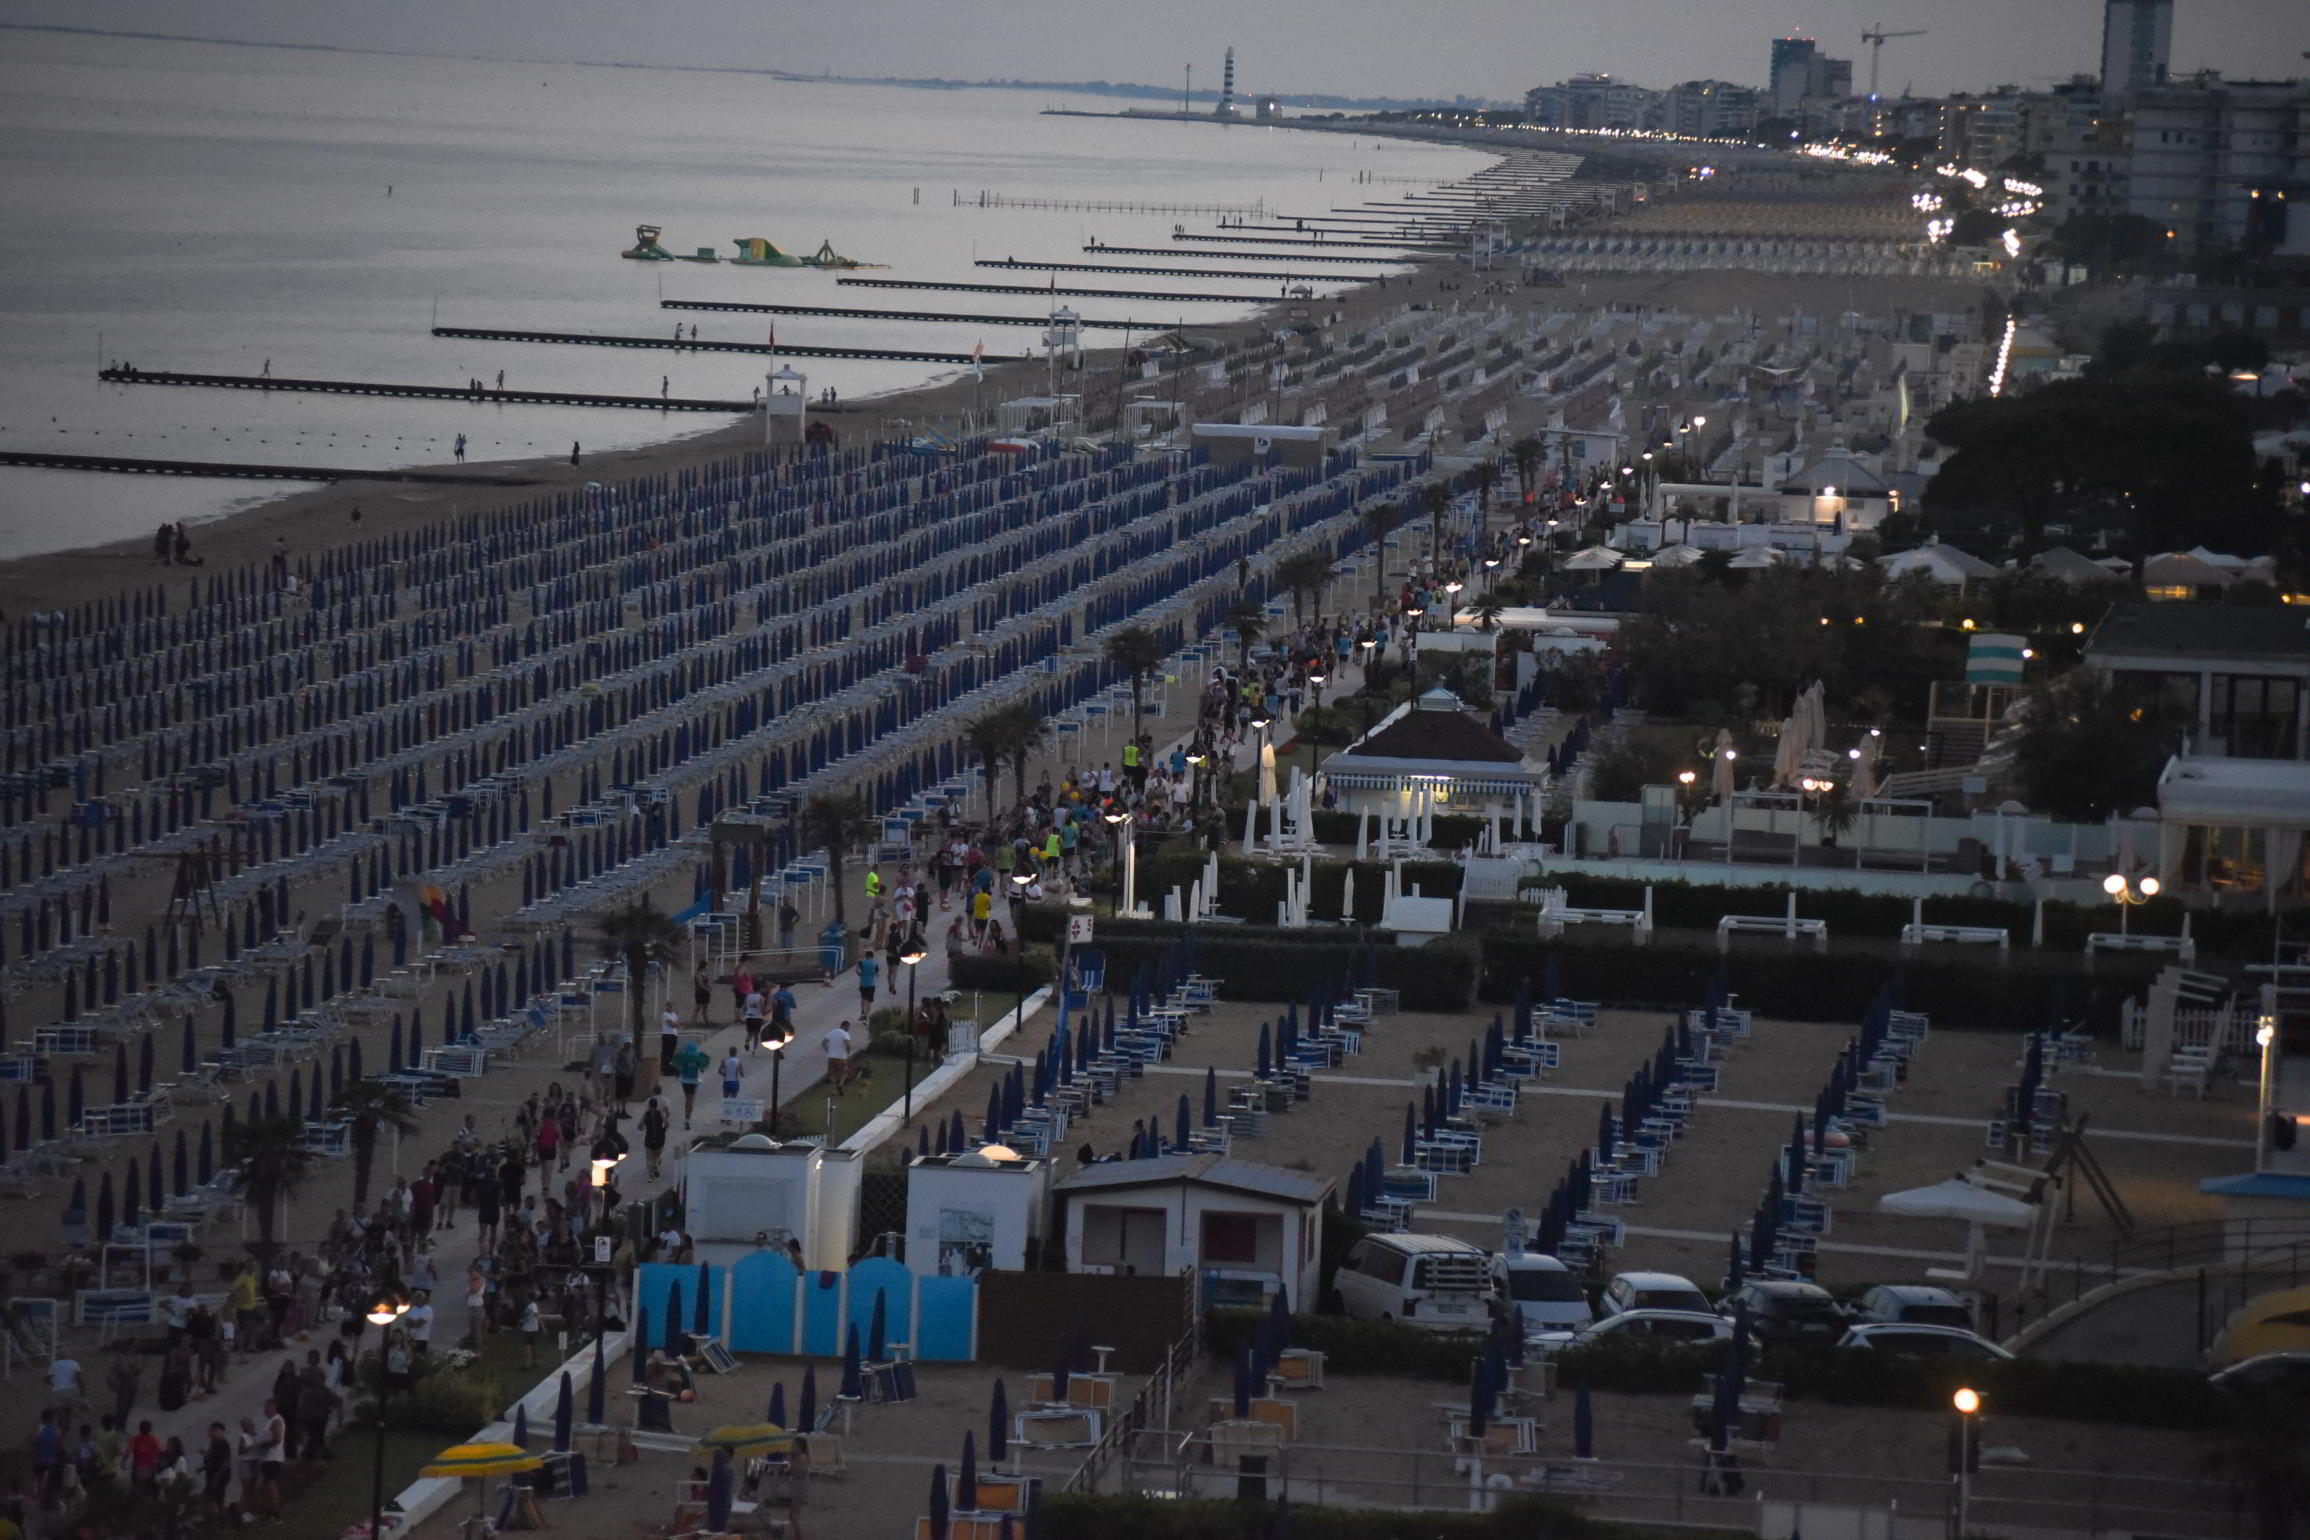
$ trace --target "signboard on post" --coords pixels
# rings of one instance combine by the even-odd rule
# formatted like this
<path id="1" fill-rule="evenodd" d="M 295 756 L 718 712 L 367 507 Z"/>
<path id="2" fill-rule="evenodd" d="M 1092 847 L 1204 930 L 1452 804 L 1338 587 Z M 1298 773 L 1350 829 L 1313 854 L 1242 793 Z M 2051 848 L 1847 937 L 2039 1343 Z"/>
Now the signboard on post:
<path id="1" fill-rule="evenodd" d="M 1070 946 L 1087 944 L 1092 940 L 1094 931 L 1094 918 L 1088 914 L 1075 914 L 1068 917 L 1067 928 L 1067 940 Z"/>

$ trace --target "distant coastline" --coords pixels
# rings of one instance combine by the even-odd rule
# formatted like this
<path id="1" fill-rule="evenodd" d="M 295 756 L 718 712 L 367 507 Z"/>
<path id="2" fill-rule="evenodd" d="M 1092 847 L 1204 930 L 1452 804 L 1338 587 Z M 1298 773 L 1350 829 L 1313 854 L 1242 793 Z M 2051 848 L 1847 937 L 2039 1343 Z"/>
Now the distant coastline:
<path id="1" fill-rule="evenodd" d="M 1109 81 L 969 80 L 928 77 L 851 76 L 726 65 L 711 66 L 574 58 L 548 60 L 331 44 L 270 41 L 245 38 L 50 24 L 0 22 L 0 32 L 23 32 L 345 54 L 444 59 L 471 59 L 477 62 L 558 64 L 595 68 L 668 70 L 698 73 L 752 75 L 800 84 L 874 85 L 925 90 L 1059 91 L 1142 100 L 1199 102 L 1216 105 L 1219 94 L 1208 90 L 1192 92 L 1154 84 Z M 1510 105 L 1469 99 L 1358 97 L 1311 93 L 1257 93 L 1284 106 L 1335 110 L 1406 111 Z"/>

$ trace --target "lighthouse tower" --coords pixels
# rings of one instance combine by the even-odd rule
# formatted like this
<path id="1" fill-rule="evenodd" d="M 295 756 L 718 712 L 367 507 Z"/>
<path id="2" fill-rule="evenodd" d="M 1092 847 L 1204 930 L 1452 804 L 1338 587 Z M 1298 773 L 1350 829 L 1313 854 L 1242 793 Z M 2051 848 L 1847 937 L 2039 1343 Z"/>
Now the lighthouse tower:
<path id="1" fill-rule="evenodd" d="M 1228 118 L 1235 115 L 1234 101 L 1235 87 L 1235 51 L 1230 47 L 1226 50 L 1224 58 L 1222 91 L 1214 115 L 1221 118 Z"/>

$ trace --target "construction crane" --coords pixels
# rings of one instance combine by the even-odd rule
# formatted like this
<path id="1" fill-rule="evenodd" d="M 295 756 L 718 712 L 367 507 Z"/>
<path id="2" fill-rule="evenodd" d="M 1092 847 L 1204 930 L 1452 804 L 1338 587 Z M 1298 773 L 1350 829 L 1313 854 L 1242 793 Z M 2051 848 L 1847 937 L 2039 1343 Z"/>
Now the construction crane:
<path id="1" fill-rule="evenodd" d="M 1864 30 L 1863 41 L 1872 47 L 1868 97 L 1873 101 L 1878 97 L 1882 45 L 1887 41 L 1893 39 L 1926 35 L 1926 30 L 1886 31 L 1881 23 L 1873 30 Z"/>

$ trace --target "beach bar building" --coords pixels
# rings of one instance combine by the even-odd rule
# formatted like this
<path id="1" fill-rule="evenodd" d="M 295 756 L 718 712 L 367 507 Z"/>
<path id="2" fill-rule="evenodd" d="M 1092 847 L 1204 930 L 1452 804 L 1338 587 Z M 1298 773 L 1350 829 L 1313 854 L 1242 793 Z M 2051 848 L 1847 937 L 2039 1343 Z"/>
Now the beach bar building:
<path id="1" fill-rule="evenodd" d="M 1280 1286 L 1294 1309 L 1315 1298 L 1320 1260 L 1323 1206 L 1335 1185 L 1327 1178 L 1209 1152 L 1092 1164 L 1056 1184 L 1068 1271 L 1169 1277 L 1192 1270 L 1205 1304 L 1258 1305 Z"/>

